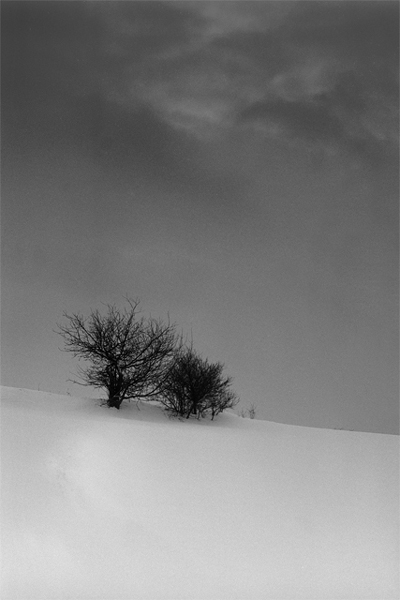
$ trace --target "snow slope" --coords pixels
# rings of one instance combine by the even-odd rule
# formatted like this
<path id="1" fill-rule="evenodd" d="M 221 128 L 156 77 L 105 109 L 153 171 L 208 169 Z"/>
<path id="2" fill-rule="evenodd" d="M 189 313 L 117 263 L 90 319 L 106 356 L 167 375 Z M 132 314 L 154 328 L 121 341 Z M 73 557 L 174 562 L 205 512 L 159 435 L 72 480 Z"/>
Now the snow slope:
<path id="1" fill-rule="evenodd" d="M 172 420 L 156 405 L 123 404 L 119 412 L 92 401 L 40 392 L 3 387 L 1 396 L 2 456 L 2 600 L 90 600 L 169 600 L 398 599 L 399 444 L 397 436 L 298 427 L 245 419 L 225 413 L 214 421 Z"/>

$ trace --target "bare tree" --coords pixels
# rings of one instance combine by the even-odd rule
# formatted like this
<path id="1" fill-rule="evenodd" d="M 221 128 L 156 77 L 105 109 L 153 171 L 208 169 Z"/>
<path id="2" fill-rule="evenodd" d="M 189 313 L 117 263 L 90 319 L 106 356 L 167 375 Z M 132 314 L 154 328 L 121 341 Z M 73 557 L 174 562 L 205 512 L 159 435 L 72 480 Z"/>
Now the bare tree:
<path id="1" fill-rule="evenodd" d="M 105 389 L 108 395 L 107 405 L 119 409 L 124 399 L 151 399 L 157 396 L 179 343 L 174 325 L 151 318 L 138 318 L 139 302 L 127 299 L 129 307 L 121 311 L 113 305 L 107 305 L 107 312 L 103 315 L 97 310 L 91 312 L 90 316 L 86 318 L 77 313 L 71 315 L 64 313 L 67 324 L 58 324 L 57 333 L 63 337 L 66 351 L 71 352 L 76 358 L 92 363 L 84 367 L 78 367 L 78 376 L 83 382 L 75 382 Z"/>
<path id="2" fill-rule="evenodd" d="M 212 419 L 218 414 L 227 408 L 233 407 L 238 401 L 235 393 L 230 389 L 231 379 L 222 375 L 223 367 L 222 363 L 209 363 L 207 359 L 203 359 L 194 351 L 192 347 L 186 348 L 181 347 L 176 354 L 176 359 L 171 365 L 161 387 L 161 395 L 160 400 L 163 405 L 174 414 L 189 418 L 191 414 L 199 417 L 209 413 Z"/>

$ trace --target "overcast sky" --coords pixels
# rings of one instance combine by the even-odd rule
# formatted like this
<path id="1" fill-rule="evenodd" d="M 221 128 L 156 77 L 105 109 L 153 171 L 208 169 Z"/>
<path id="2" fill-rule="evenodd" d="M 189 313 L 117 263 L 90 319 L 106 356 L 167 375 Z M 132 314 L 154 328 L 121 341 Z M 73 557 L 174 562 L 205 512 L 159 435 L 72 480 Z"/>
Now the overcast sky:
<path id="1" fill-rule="evenodd" d="M 64 310 L 86 313 L 104 303 L 123 305 L 123 295 L 141 299 L 144 312 L 176 321 L 205 357 L 224 362 L 244 405 L 256 404 L 259 418 L 295 424 L 384 432 L 398 432 L 398 3 L 381 1 L 151 2 L 16 2 L 2 1 L 2 385 L 84 394 L 89 391 L 67 382 L 76 365 L 70 356 L 57 350 L 63 343 L 53 331 Z"/>

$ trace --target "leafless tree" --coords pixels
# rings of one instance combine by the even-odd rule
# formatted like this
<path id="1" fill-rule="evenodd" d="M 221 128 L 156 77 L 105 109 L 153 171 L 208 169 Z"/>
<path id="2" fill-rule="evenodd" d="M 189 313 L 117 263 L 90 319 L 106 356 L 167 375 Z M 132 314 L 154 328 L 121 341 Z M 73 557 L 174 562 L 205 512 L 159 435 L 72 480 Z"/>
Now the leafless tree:
<path id="1" fill-rule="evenodd" d="M 159 395 L 161 385 L 175 356 L 175 352 L 180 342 L 174 325 L 151 318 L 139 317 L 139 302 L 127 299 L 128 307 L 120 311 L 115 305 L 107 305 L 107 314 L 102 314 L 96 309 L 86 318 L 77 313 L 71 314 L 63 313 L 67 324 L 58 324 L 57 333 L 63 337 L 65 350 L 91 364 L 84 367 L 78 367 L 78 376 L 81 380 L 80 384 L 106 389 L 108 396 L 107 405 L 119 409 L 124 399 L 152 399 Z"/>
<path id="2" fill-rule="evenodd" d="M 175 361 L 171 363 L 167 374 L 162 383 L 160 400 L 163 405 L 174 414 L 188 418 L 192 415 L 199 417 L 210 413 L 212 420 L 218 414 L 227 408 L 233 407 L 238 401 L 236 394 L 230 389 L 231 383 L 231 378 L 222 376 L 224 366 L 220 363 L 209 363 L 207 359 L 201 358 L 191 347 L 187 348 L 181 347 L 176 354 Z"/>

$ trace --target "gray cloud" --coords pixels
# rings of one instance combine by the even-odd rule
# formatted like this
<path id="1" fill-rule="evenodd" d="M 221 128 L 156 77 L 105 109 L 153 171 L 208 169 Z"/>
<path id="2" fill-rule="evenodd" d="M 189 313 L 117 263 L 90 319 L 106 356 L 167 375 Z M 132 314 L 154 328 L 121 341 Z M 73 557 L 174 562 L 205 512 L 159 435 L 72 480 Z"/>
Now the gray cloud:
<path id="1" fill-rule="evenodd" d="M 398 145 L 398 103 L 398 4 L 391 2 L 337 2 L 317 3 L 298 3 L 281 28 L 275 43 L 286 46 L 286 62 L 278 73 L 270 79 L 268 88 L 263 99 L 251 104 L 241 111 L 240 118 L 247 122 L 252 121 L 292 139 L 325 146 L 329 149 L 344 150 L 363 156 L 378 155 L 384 145 L 393 147 Z"/>
<path id="2" fill-rule="evenodd" d="M 327 107 L 325 99 L 323 98 L 313 103 L 299 101 L 297 102 L 291 102 L 284 100 L 269 100 L 255 104 L 242 113 L 243 119 L 256 120 L 270 120 L 278 124 L 279 127 L 291 136 L 301 139 L 305 139 L 314 142 L 323 139 L 339 140 L 342 135 L 343 129 L 340 120 L 333 115 Z"/>
<path id="3" fill-rule="evenodd" d="M 381 64 L 385 68 L 394 68 L 397 60 L 396 49 L 399 43 L 398 28 L 398 20 L 399 8 L 396 2 L 381 0 L 375 1 L 365 1 L 345 2 L 339 1 L 298 3 L 295 8 L 290 14 L 285 26 L 287 39 L 295 46 L 306 47 L 313 47 L 326 52 L 331 51 L 335 57 L 340 56 L 342 60 L 353 61 L 357 59 L 364 63 L 372 60 Z"/>
<path id="4" fill-rule="evenodd" d="M 189 136 L 185 128 L 174 127 L 162 101 L 158 102 L 153 93 L 161 83 L 165 65 L 175 64 L 175 48 L 192 44 L 192 33 L 202 19 L 171 3 L 41 3 L 6 2 L 3 8 L 3 147 L 9 155 L 24 152 L 38 144 L 48 147 L 75 147 L 101 166 L 115 172 L 128 173 L 162 181 L 167 185 L 203 191 L 204 179 L 197 141 Z M 238 193 L 239 181 L 228 181 L 227 176 L 208 173 L 207 191 L 211 198 Z"/>
<path id="5" fill-rule="evenodd" d="M 186 134 L 206 140 L 252 124 L 259 134 L 337 152 L 350 152 L 362 157 L 376 155 L 397 145 L 398 3 L 374 2 L 267 2 L 216 3 L 212 2 L 56 3 L 4 3 L 3 18 L 5 125 L 11 120 L 21 129 L 21 123 L 39 124 L 34 135 L 43 135 L 43 122 L 47 135 L 71 135 L 71 131 L 85 132 L 98 154 L 107 153 L 119 160 L 141 150 L 142 159 L 157 164 L 170 153 L 172 139 L 183 143 L 185 156 L 191 144 Z"/>

